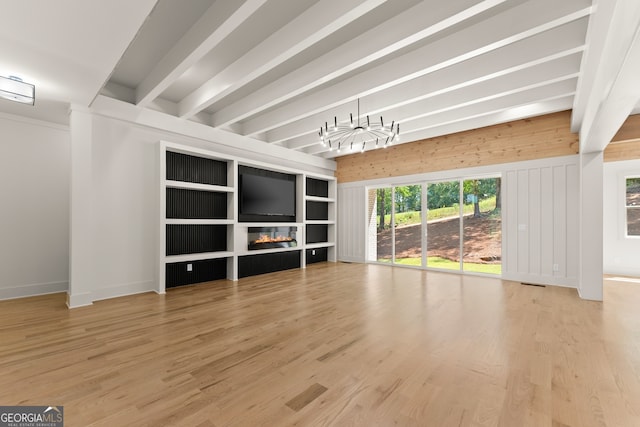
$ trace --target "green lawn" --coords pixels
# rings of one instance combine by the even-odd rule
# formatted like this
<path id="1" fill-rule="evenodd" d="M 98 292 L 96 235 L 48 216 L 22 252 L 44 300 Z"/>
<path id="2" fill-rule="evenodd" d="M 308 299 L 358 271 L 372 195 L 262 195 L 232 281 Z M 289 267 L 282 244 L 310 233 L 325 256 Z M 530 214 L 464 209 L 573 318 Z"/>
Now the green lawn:
<path id="1" fill-rule="evenodd" d="M 459 204 L 454 204 L 456 205 L 441 208 L 428 210 L 427 215 L 427 221 L 455 216 L 459 216 Z M 413 211 L 409 212 L 395 213 L 395 221 L 397 226 L 416 224 L 421 223 L 421 212 L 417 211 Z M 480 212 L 491 212 L 495 207 L 495 195 L 493 197 L 480 201 Z M 472 214 L 474 209 L 473 204 L 464 204 L 463 208 L 464 214 Z M 390 214 L 385 215 L 385 224 L 390 224 Z"/>
<path id="2" fill-rule="evenodd" d="M 501 275 L 501 264 L 490 264 L 468 263 L 464 263 L 464 271 L 476 272 L 490 274 Z M 437 268 L 455 270 L 459 270 L 459 263 L 438 257 L 427 257 L 427 266 L 433 268 Z M 396 258 L 396 264 L 415 266 L 421 266 L 421 258 Z M 378 259 L 378 262 L 390 263 L 392 261 L 388 259 Z"/>

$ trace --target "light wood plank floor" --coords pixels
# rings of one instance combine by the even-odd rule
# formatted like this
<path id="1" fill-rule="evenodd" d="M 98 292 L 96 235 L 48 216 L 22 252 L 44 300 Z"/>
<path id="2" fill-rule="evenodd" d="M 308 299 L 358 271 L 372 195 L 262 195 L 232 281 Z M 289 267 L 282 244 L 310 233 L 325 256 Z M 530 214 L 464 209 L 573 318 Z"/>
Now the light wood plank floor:
<path id="1" fill-rule="evenodd" d="M 67 310 L 63 294 L 0 302 L 0 404 L 65 405 L 66 426 L 420 426 L 530 426 L 541 427 L 640 426 L 640 284 L 609 282 L 605 288 L 605 303 L 581 301 L 573 289 L 532 287 L 499 280 L 360 264 L 317 264 L 308 268 L 245 279 L 236 283 L 224 281 L 172 290 L 165 297 L 150 293 L 99 302 L 90 307 Z"/>

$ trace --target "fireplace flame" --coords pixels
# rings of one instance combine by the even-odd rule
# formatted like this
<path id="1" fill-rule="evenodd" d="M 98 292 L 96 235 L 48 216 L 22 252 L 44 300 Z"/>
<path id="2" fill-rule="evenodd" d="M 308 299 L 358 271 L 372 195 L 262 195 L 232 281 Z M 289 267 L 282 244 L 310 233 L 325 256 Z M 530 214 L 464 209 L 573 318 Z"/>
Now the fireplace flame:
<path id="1" fill-rule="evenodd" d="M 261 234 L 259 238 L 252 243 L 261 243 L 282 242 L 289 242 L 293 240 L 291 237 L 285 236 L 280 235 L 282 236 L 271 237 L 270 235 L 262 234 Z"/>

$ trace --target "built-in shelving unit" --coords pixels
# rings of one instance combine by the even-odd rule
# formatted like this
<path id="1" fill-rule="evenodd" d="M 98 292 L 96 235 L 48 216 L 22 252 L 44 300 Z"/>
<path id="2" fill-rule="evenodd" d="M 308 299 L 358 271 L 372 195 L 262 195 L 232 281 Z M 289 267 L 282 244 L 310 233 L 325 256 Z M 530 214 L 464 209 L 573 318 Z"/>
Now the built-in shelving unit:
<path id="1" fill-rule="evenodd" d="M 225 278 L 232 280 L 253 275 L 293 268 L 303 268 L 308 264 L 325 261 L 336 262 L 336 202 L 336 183 L 334 177 L 310 175 L 302 171 L 284 168 L 163 141 L 159 145 L 160 181 L 160 264 L 158 293 L 164 293 L 167 288 Z M 240 193 L 239 170 L 266 177 L 288 175 L 289 188 L 295 188 L 295 215 L 272 222 L 266 217 L 239 214 Z M 252 240 L 256 232 L 282 234 L 287 229 L 285 243 L 271 244 L 262 248 Z"/>
<path id="2" fill-rule="evenodd" d="M 305 189 L 305 264 L 326 261 L 336 262 L 335 244 L 336 240 L 336 225 L 335 221 L 336 215 L 336 186 L 334 180 L 322 177 L 306 176 L 304 185 Z"/>

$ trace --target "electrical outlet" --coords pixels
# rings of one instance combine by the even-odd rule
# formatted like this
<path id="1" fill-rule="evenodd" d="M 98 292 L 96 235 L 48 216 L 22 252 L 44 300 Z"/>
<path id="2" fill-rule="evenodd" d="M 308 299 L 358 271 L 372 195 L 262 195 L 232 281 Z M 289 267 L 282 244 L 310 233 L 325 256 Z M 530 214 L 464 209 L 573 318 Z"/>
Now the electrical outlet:
<path id="1" fill-rule="evenodd" d="M 555 272 L 559 271 L 559 265 L 557 264 L 553 264 L 553 271 Z"/>
<path id="2" fill-rule="evenodd" d="M 187 264 L 187 271 L 189 272 L 193 271 L 193 265 L 191 264 Z"/>

